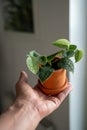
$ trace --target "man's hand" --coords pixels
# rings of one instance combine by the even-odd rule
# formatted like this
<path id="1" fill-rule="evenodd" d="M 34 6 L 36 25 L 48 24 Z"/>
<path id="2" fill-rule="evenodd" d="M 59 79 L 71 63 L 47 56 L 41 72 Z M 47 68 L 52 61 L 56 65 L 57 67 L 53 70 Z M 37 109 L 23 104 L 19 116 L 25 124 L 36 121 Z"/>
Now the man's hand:
<path id="1" fill-rule="evenodd" d="M 64 91 L 57 95 L 56 96 L 46 95 L 40 90 L 38 86 L 39 84 L 36 85 L 35 88 L 32 88 L 28 83 L 28 77 L 26 73 L 27 72 L 22 71 L 20 76 L 19 80 L 16 85 L 16 90 L 18 98 L 20 98 L 21 100 L 21 98 L 26 101 L 33 106 L 34 109 L 36 109 L 40 117 L 40 119 L 41 119 L 48 115 L 58 108 L 63 101 L 65 99 L 72 89 L 71 85 L 70 84 L 69 82 L 67 86 L 67 87 Z"/>
<path id="2" fill-rule="evenodd" d="M 51 113 L 58 108 L 63 101 L 65 99 L 72 89 L 71 85 L 68 83 L 67 87 L 64 91 L 59 94 L 55 96 L 46 95 L 42 92 L 40 90 L 38 86 L 40 84 L 37 84 L 33 89 L 28 83 L 28 77 L 26 73 L 27 72 L 22 71 L 20 75 L 19 79 L 16 85 L 16 99 L 13 104 L 13 105 L 9 107 L 9 109 L 0 116 L 0 129 L 3 130 L 35 130 L 39 122 L 45 117 Z"/>

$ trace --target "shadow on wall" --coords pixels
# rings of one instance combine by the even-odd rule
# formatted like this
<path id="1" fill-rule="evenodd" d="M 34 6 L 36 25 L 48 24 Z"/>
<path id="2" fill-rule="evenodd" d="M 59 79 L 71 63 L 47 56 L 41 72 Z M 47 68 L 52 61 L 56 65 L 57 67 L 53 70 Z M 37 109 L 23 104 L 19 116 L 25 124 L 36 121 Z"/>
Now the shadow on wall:
<path id="1" fill-rule="evenodd" d="M 3 64 L 4 60 L 3 55 L 2 42 L 0 37 L 0 91 L 1 89 L 0 94 L 0 114 L 2 112 L 3 106 L 2 108 L 2 103 L 3 91 L 3 83 L 2 79 L 3 75 Z"/>
<path id="2" fill-rule="evenodd" d="M 6 69 L 5 65 L 6 67 L 6 62 L 4 48 L 3 42 L 0 34 L 0 113 L 2 113 L 5 109 L 6 108 L 11 104 L 14 98 L 14 94 L 15 94 L 11 89 L 9 92 L 9 89 L 7 87 L 9 83 L 7 82 L 10 82 L 6 80 L 6 76 L 7 72 Z"/>

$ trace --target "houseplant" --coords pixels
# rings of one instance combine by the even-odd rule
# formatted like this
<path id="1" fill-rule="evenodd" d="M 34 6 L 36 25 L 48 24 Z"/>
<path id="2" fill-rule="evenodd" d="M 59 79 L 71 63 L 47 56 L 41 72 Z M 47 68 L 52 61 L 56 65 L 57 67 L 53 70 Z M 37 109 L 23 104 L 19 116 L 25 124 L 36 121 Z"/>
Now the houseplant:
<path id="1" fill-rule="evenodd" d="M 31 51 L 27 54 L 26 63 L 28 68 L 32 73 L 37 75 L 39 79 L 39 85 L 38 85 L 42 91 L 46 94 L 49 94 L 54 95 L 62 91 L 67 87 L 68 79 L 66 73 L 68 71 L 74 72 L 74 63 L 80 61 L 83 56 L 83 51 L 78 49 L 76 45 L 72 44 L 66 39 L 60 39 L 54 42 L 53 41 L 53 45 L 59 48 L 60 50 L 53 54 L 47 56 L 43 55 L 41 55 L 37 52 L 35 50 Z"/>

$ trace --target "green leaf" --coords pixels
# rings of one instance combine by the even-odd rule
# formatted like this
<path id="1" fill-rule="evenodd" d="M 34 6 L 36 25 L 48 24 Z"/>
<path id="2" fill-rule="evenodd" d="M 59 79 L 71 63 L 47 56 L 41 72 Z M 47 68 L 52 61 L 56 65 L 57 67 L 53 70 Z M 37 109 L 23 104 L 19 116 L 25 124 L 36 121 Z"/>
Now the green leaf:
<path id="1" fill-rule="evenodd" d="M 45 56 L 40 56 L 39 59 L 39 64 L 44 65 L 47 63 L 47 57 Z"/>
<path id="2" fill-rule="evenodd" d="M 60 51 L 55 53 L 51 55 L 47 56 L 47 62 L 49 62 L 53 60 L 57 55 L 59 55 L 65 51 L 63 50 Z"/>
<path id="3" fill-rule="evenodd" d="M 72 51 L 76 50 L 77 46 L 72 44 L 70 45 L 69 46 L 69 50 L 74 50 Z"/>
<path id="4" fill-rule="evenodd" d="M 70 44 L 70 42 L 66 39 L 60 39 L 58 40 L 54 42 L 53 41 L 53 45 L 54 45 L 61 48 L 68 49 Z"/>
<path id="5" fill-rule="evenodd" d="M 37 58 L 32 56 L 28 56 L 26 60 L 26 63 L 28 68 L 32 73 L 36 74 L 39 70 L 39 66 L 38 59 Z"/>
<path id="6" fill-rule="evenodd" d="M 67 51 L 67 54 L 68 58 L 73 57 L 73 55 L 76 53 L 73 51 L 69 51 L 71 50 Z"/>
<path id="7" fill-rule="evenodd" d="M 40 54 L 33 50 L 32 52 L 31 50 L 27 56 L 26 63 L 28 68 L 32 73 L 37 74 L 37 73 L 39 70 L 39 66 L 41 65 L 45 65 L 47 62 L 47 58 L 45 56 L 41 56 Z"/>
<path id="8" fill-rule="evenodd" d="M 83 56 L 83 51 L 81 50 L 76 50 L 75 55 L 75 62 L 77 62 L 81 60 Z"/>
<path id="9" fill-rule="evenodd" d="M 68 57 L 69 58 L 74 56 L 75 52 L 72 50 L 68 50 L 70 51 L 65 51 L 63 54 L 64 57 Z"/>
<path id="10" fill-rule="evenodd" d="M 49 76 L 53 73 L 54 69 L 49 66 L 43 66 L 43 68 L 42 66 L 37 74 L 39 78 L 41 81 L 42 82 L 44 82 L 48 77 L 49 79 Z"/>
<path id="11" fill-rule="evenodd" d="M 68 71 L 74 72 L 74 65 L 71 59 L 67 58 L 63 58 L 59 61 L 58 66 L 59 68 L 63 68 L 67 70 Z"/>
<path id="12" fill-rule="evenodd" d="M 34 50 L 32 52 L 31 50 L 27 56 L 31 56 L 38 57 L 40 56 L 40 54 Z"/>

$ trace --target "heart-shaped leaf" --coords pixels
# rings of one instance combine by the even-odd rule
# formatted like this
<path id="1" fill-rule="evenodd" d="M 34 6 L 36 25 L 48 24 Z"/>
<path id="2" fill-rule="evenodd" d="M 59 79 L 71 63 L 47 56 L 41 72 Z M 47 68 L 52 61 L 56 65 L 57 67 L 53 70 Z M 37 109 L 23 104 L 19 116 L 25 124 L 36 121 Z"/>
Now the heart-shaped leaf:
<path id="1" fill-rule="evenodd" d="M 40 56 L 39 59 L 39 64 L 44 65 L 47 63 L 47 57 L 45 56 Z"/>
<path id="2" fill-rule="evenodd" d="M 68 71 L 74 72 L 74 65 L 71 59 L 67 58 L 64 58 L 60 59 L 60 60 L 58 64 L 58 67 L 61 68 L 63 68 L 67 70 Z"/>
<path id="3" fill-rule="evenodd" d="M 76 50 L 77 46 L 72 44 L 70 45 L 69 46 L 69 50 L 73 50 L 72 51 Z"/>
<path id="4" fill-rule="evenodd" d="M 40 54 L 34 50 L 30 51 L 27 55 L 27 56 L 38 57 L 40 56 Z"/>
<path id="5" fill-rule="evenodd" d="M 75 55 L 75 62 L 77 62 L 81 60 L 83 56 L 83 51 L 81 50 L 76 50 Z"/>
<path id="6" fill-rule="evenodd" d="M 42 82 L 44 82 L 48 77 L 49 79 L 49 77 L 52 73 L 54 70 L 54 69 L 49 66 L 44 66 L 40 68 L 38 74 L 37 74 L 39 78 L 41 81 Z"/>
<path id="7" fill-rule="evenodd" d="M 55 53 L 48 56 L 47 57 L 47 62 L 49 63 L 51 61 L 57 56 L 63 53 L 65 51 L 63 50 L 60 51 Z"/>
<path id="8" fill-rule="evenodd" d="M 75 52 L 72 50 L 67 50 L 69 51 L 65 51 L 62 55 L 65 57 L 68 57 L 69 58 L 74 56 Z"/>
<path id="9" fill-rule="evenodd" d="M 38 58 L 32 56 L 28 56 L 26 60 L 26 63 L 28 68 L 31 72 L 35 74 L 39 71 L 39 67 Z"/>
<path id="10" fill-rule="evenodd" d="M 68 49 L 70 44 L 70 42 L 66 39 L 60 39 L 58 40 L 54 42 L 53 41 L 53 45 L 54 45 L 61 48 Z"/>
<path id="11" fill-rule="evenodd" d="M 27 56 L 26 63 L 28 68 L 32 73 L 36 74 L 39 70 L 40 65 L 45 65 L 47 62 L 47 58 L 45 56 L 41 56 L 40 54 L 33 50 L 34 51 L 30 51 L 30 52 Z"/>

